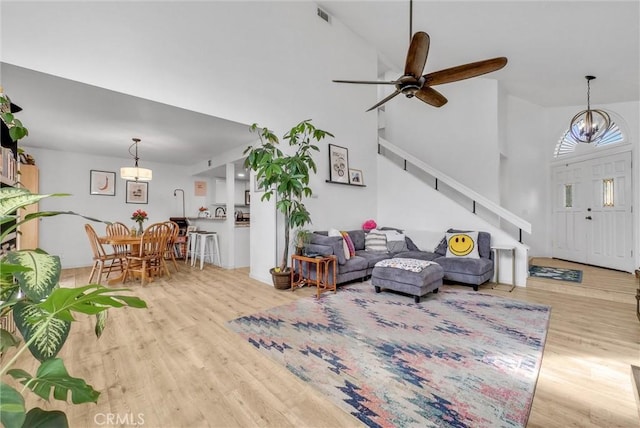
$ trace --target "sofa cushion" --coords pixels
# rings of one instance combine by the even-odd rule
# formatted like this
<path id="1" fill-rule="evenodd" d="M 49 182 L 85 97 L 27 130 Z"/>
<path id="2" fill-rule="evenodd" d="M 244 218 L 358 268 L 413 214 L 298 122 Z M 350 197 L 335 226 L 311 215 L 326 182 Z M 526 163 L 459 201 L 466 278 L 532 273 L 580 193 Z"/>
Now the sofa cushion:
<path id="1" fill-rule="evenodd" d="M 479 255 L 477 243 L 478 239 L 478 232 L 467 232 L 465 233 L 447 233 L 446 238 L 448 245 L 446 255 L 446 257 L 457 257 L 477 259 L 480 258 Z"/>
<path id="2" fill-rule="evenodd" d="M 455 273 L 476 276 L 481 276 L 493 270 L 493 261 L 485 258 L 474 259 L 454 257 L 437 257 L 434 261 L 441 265 L 446 273 Z"/>
<path id="3" fill-rule="evenodd" d="M 331 237 L 320 234 L 315 232 L 311 234 L 311 244 L 315 244 L 324 245 L 332 247 L 334 256 L 335 254 L 339 264 L 343 264 L 347 261 L 344 255 L 343 242 L 342 237 Z"/>
<path id="4" fill-rule="evenodd" d="M 391 258 L 390 254 L 386 252 L 374 252 L 362 250 L 358 250 L 360 251 L 356 251 L 356 255 L 363 258 L 367 261 L 367 267 L 372 268 L 379 261 L 386 259 Z"/>
<path id="5" fill-rule="evenodd" d="M 431 261 L 441 256 L 434 253 L 423 251 L 406 251 L 394 255 L 394 258 L 408 258 L 422 260 Z"/>
<path id="6" fill-rule="evenodd" d="M 408 249 L 406 244 L 405 235 L 395 230 L 385 230 L 381 231 L 386 235 L 386 240 L 387 250 L 392 253 L 396 253 L 401 252 L 409 250 Z"/>
<path id="7" fill-rule="evenodd" d="M 342 274 L 355 271 L 365 271 L 368 267 L 368 261 L 364 258 L 356 255 L 352 257 L 347 261 L 339 267 L 339 273 Z"/>
<path id="8" fill-rule="evenodd" d="M 375 229 L 366 234 L 365 239 L 365 250 L 372 252 L 387 252 L 387 239 L 385 234 Z"/>

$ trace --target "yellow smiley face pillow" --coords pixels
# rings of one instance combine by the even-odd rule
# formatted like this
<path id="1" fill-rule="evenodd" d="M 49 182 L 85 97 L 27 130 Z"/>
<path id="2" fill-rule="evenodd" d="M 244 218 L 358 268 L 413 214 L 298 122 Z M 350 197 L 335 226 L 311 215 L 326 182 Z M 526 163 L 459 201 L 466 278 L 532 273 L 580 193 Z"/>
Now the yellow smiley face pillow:
<path id="1" fill-rule="evenodd" d="M 478 245 L 477 243 L 478 239 L 478 231 L 473 232 L 446 233 L 446 238 L 447 246 L 446 257 L 479 258 Z"/>

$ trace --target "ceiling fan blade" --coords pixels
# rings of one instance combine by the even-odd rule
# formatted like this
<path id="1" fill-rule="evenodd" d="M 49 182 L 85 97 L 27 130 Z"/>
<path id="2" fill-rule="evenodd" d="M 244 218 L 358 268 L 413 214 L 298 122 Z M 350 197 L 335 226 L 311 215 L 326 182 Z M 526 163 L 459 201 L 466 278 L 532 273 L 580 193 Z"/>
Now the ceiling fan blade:
<path id="1" fill-rule="evenodd" d="M 443 95 L 434 89 L 430 87 L 425 86 L 415 93 L 415 97 L 419 98 L 422 101 L 435 107 L 440 107 L 447 103 L 448 101 Z"/>
<path id="2" fill-rule="evenodd" d="M 424 32 L 417 32 L 413 35 L 407 55 L 404 74 L 406 75 L 410 75 L 417 78 L 421 76 L 425 65 L 429 49 L 430 42 L 430 38 L 428 34 Z"/>
<path id="3" fill-rule="evenodd" d="M 401 93 L 400 91 L 396 90 L 396 91 L 379 102 L 367 110 L 366 109 L 367 112 L 372 110 L 380 106 L 388 101 Z"/>
<path id="4" fill-rule="evenodd" d="M 363 84 L 381 84 L 394 85 L 398 83 L 397 81 L 363 81 L 343 80 L 332 80 L 332 82 L 341 83 Z"/>
<path id="5" fill-rule="evenodd" d="M 424 75 L 425 79 L 425 85 L 430 86 L 449 83 L 474 77 L 498 70 L 504 67 L 507 63 L 507 57 L 499 57 L 495 58 L 466 64 L 438 71 Z"/>

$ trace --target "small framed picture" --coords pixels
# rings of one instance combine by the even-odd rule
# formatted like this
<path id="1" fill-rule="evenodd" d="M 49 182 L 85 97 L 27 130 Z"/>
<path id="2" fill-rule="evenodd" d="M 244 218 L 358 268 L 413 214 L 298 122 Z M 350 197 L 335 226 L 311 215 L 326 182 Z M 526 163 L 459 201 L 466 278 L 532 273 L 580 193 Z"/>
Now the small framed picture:
<path id="1" fill-rule="evenodd" d="M 364 185 L 362 170 L 354 169 L 350 168 L 349 171 L 349 183 L 355 185 Z"/>
<path id="2" fill-rule="evenodd" d="M 96 170 L 90 170 L 90 195 L 96 195 L 115 196 L 115 182 L 116 176 L 115 172 L 104 171 Z"/>
<path id="3" fill-rule="evenodd" d="M 148 204 L 148 183 L 146 182 L 126 181 L 126 203 L 135 204 Z"/>
<path id="4" fill-rule="evenodd" d="M 244 199 L 245 205 L 250 205 L 250 192 L 249 190 L 245 190 L 244 195 Z"/>
<path id="5" fill-rule="evenodd" d="M 348 149 L 336 145 L 330 144 L 328 145 L 329 153 L 329 162 L 330 172 L 329 170 L 330 182 L 349 183 Z"/>

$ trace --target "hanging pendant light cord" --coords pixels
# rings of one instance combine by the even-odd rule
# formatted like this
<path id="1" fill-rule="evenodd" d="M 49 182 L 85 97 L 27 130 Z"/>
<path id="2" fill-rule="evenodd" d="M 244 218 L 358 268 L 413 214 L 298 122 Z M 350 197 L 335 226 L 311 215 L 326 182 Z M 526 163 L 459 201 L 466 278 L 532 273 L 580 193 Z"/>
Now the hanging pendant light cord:
<path id="1" fill-rule="evenodd" d="M 134 157 L 135 163 L 135 167 L 138 167 L 138 159 L 139 161 L 138 152 L 138 144 L 140 141 L 141 140 L 137 138 L 133 138 L 134 143 L 129 147 L 129 152 L 132 157 Z M 135 145 L 135 156 L 131 151 L 131 150 Z"/>

